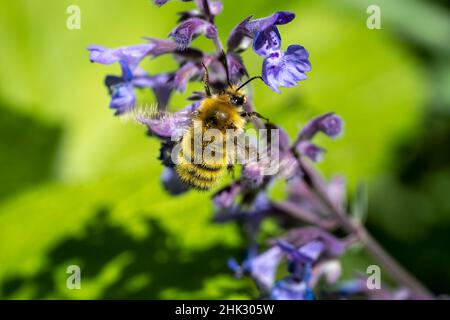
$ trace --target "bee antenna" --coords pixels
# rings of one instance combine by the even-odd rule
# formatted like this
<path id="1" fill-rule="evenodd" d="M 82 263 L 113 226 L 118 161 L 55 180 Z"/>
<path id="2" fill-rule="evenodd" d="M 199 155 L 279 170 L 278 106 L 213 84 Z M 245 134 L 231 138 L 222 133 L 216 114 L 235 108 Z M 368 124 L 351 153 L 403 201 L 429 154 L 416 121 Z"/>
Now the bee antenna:
<path id="1" fill-rule="evenodd" d="M 206 66 L 202 60 L 201 64 L 205 71 L 203 80 L 204 84 L 205 92 L 207 96 L 211 96 L 211 91 L 209 85 L 209 75 L 208 70 Z"/>
<path id="2" fill-rule="evenodd" d="M 221 54 L 220 59 L 224 67 L 226 74 L 227 82 L 228 86 L 232 86 L 230 79 L 228 64 L 227 58 L 226 54 L 224 50 L 222 50 Z"/>
<path id="3" fill-rule="evenodd" d="M 239 90 L 254 80 L 259 79 L 263 81 L 264 81 L 262 77 L 260 76 L 255 76 L 249 79 L 240 86 L 237 88 L 237 92 Z"/>

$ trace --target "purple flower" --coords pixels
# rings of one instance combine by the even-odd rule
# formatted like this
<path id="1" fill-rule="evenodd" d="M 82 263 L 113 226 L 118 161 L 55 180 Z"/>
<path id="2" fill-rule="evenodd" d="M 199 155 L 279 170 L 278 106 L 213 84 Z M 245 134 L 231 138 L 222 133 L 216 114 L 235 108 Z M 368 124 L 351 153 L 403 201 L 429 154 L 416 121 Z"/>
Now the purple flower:
<path id="1" fill-rule="evenodd" d="M 279 51 L 281 47 L 281 37 L 278 30 L 276 26 L 272 26 L 260 32 L 257 32 L 253 42 L 253 50 L 259 55 L 265 57 L 269 56 Z"/>
<path id="2" fill-rule="evenodd" d="M 237 54 L 233 52 L 229 52 L 227 55 L 227 60 L 230 77 L 230 80 L 235 83 L 239 83 L 243 76 L 248 76 L 248 74 L 241 57 Z"/>
<path id="3" fill-rule="evenodd" d="M 300 154 L 306 156 L 312 160 L 316 162 L 320 161 L 323 157 L 324 149 L 319 147 L 318 146 L 313 144 L 308 141 L 301 141 L 298 145 L 297 143 L 296 149 L 299 153 Z"/>
<path id="4" fill-rule="evenodd" d="M 96 45 L 92 45 L 87 48 L 90 52 L 90 61 L 108 65 L 119 61 L 123 61 L 128 65 L 131 70 L 134 70 L 141 61 L 148 55 L 157 56 L 166 53 L 174 52 L 176 49 L 176 44 L 170 41 L 154 39 L 148 39 L 150 43 L 122 47 L 111 49 Z"/>
<path id="5" fill-rule="evenodd" d="M 161 6 L 167 3 L 169 0 L 154 0 L 154 3 L 159 6 Z"/>
<path id="6" fill-rule="evenodd" d="M 302 281 L 297 281 L 291 278 L 286 278 L 288 279 L 281 280 L 277 282 L 272 290 L 270 298 L 276 300 L 314 300 L 314 295 L 312 290 L 308 286 L 306 282 Z"/>
<path id="7" fill-rule="evenodd" d="M 308 245 L 304 252 L 309 252 L 308 254 L 311 258 L 317 254 L 310 254 L 314 251 L 319 252 L 333 258 L 340 256 L 344 251 L 346 247 L 346 243 L 328 232 L 324 230 L 317 227 L 304 227 L 291 230 L 281 243 L 289 243 L 293 247 L 305 248 L 304 246 Z M 322 243 L 322 246 L 315 245 L 311 247 L 311 244 L 317 242 Z M 301 250 L 298 252 L 301 253 Z"/>
<path id="8" fill-rule="evenodd" d="M 295 262 L 312 264 L 317 260 L 320 255 L 324 250 L 324 243 L 320 241 L 315 240 L 305 244 L 299 248 L 288 242 L 280 239 L 277 243 L 280 248 L 284 251 L 291 260 Z"/>
<path id="9" fill-rule="evenodd" d="M 223 210 L 231 208 L 235 204 L 237 196 L 243 191 L 243 187 L 241 183 L 237 182 L 235 182 L 216 193 L 213 197 L 213 201 L 214 207 L 218 210 Z"/>
<path id="10" fill-rule="evenodd" d="M 122 72 L 122 77 L 111 76 L 107 76 L 105 80 L 105 85 L 107 86 L 111 96 L 110 108 L 116 110 L 115 115 L 119 115 L 127 112 L 131 110 L 135 107 L 136 99 L 134 93 L 134 88 L 132 83 L 133 75 L 130 69 L 126 63 L 122 61 L 120 61 Z"/>
<path id="11" fill-rule="evenodd" d="M 234 259 L 230 259 L 228 263 L 229 267 L 234 271 L 236 276 L 239 277 L 246 274 L 252 277 L 256 282 L 261 289 L 265 291 L 270 291 L 275 281 L 275 278 L 278 266 L 280 264 L 283 254 L 279 247 L 273 247 L 261 254 L 257 255 L 253 257 L 251 256 L 245 260 L 241 267 Z"/>
<path id="12" fill-rule="evenodd" d="M 108 49 L 101 46 L 93 45 L 89 46 L 88 49 L 90 52 L 90 61 L 106 65 L 121 61 L 125 62 L 132 70 L 137 66 L 144 57 L 150 53 L 154 46 L 153 44 L 149 43 L 144 44 L 122 47 L 114 49 Z"/>
<path id="13" fill-rule="evenodd" d="M 215 26 L 211 23 L 205 20 L 198 18 L 191 18 L 184 21 L 173 30 L 169 35 L 169 37 L 172 37 L 179 49 L 183 50 L 189 47 L 190 44 L 194 38 L 202 34 L 210 39 L 214 39 L 217 35 L 217 30 Z"/>
<path id="14" fill-rule="evenodd" d="M 266 84 L 274 91 L 280 93 L 279 86 L 284 87 L 289 87 L 296 86 L 298 81 L 304 80 L 308 77 L 304 73 L 311 70 L 311 66 L 308 59 L 309 55 L 305 48 L 299 45 L 290 45 L 286 52 L 278 51 L 273 52 L 264 60 L 262 72 L 262 76 Z"/>
<path id="15" fill-rule="evenodd" d="M 254 38 L 257 32 L 262 31 L 271 28 L 276 25 L 280 25 L 287 24 L 295 18 L 295 14 L 291 12 L 284 11 L 276 12 L 271 16 L 254 20 L 253 21 L 251 16 L 246 18 L 233 29 L 229 36 L 227 44 L 229 50 L 235 51 L 239 49 L 246 49 L 251 42 L 247 40 Z"/>
<path id="16" fill-rule="evenodd" d="M 179 177 L 174 168 L 170 167 L 164 167 L 163 173 L 162 173 L 161 177 L 161 181 L 166 191 L 170 193 L 172 195 L 178 195 L 183 193 L 189 190 L 189 186 L 182 182 Z"/>
<path id="17" fill-rule="evenodd" d="M 301 131 L 298 137 L 298 141 L 311 140 L 318 132 L 322 132 L 331 137 L 335 138 L 341 134 L 343 125 L 343 121 L 340 117 L 333 113 L 328 113 L 321 116 L 315 118 L 307 123 Z"/>
<path id="18" fill-rule="evenodd" d="M 254 188 L 256 188 L 260 186 L 263 182 L 265 176 L 263 172 L 263 169 L 261 164 L 257 162 L 251 162 L 243 166 L 242 176 L 243 178 L 247 183 L 247 184 Z"/>
<path id="19" fill-rule="evenodd" d="M 182 66 L 176 73 L 174 79 L 174 87 L 177 91 L 181 92 L 185 91 L 186 88 L 189 81 L 194 78 L 200 78 L 203 74 L 204 70 L 203 72 L 202 66 L 195 62 L 188 62 Z"/>
<path id="20" fill-rule="evenodd" d="M 223 5 L 222 1 L 218 0 L 212 1 L 214 0 L 195 0 L 196 3 L 198 8 L 203 14 L 208 15 L 216 16 L 221 13 L 223 9 Z"/>

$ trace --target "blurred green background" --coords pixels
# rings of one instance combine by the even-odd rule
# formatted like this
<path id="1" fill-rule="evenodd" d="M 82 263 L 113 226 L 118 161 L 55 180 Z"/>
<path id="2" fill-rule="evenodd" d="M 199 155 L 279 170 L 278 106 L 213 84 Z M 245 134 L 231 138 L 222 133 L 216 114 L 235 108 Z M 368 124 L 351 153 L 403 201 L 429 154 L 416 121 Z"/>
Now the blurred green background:
<path id="1" fill-rule="evenodd" d="M 48 298 L 252 298 L 256 293 L 248 281 L 234 279 L 225 263 L 230 256 L 241 258 L 244 241 L 236 225 L 213 225 L 208 195 L 193 192 L 173 199 L 162 190 L 159 179 L 162 168 L 157 160 L 158 142 L 147 137 L 143 128 L 114 117 L 108 108 L 109 98 L 103 82 L 105 74 L 119 74 L 119 67 L 90 64 L 86 48 L 90 43 L 113 47 L 142 43 L 142 36 L 165 38 L 175 25 L 176 12 L 190 9 L 193 4 L 172 1 L 160 9 L 147 0 L 79 0 L 11 1 L 1 0 L 0 8 L 0 297 L 5 299 Z M 313 68 L 307 81 L 278 95 L 262 84 L 254 84 L 257 111 L 286 127 L 292 138 L 306 120 L 323 112 L 335 111 L 345 119 L 345 134 L 335 142 L 319 136 L 317 141 L 329 150 L 319 167 L 327 178 L 337 173 L 347 178 L 350 196 L 360 180 L 369 185 L 369 207 L 368 227 L 390 252 L 436 293 L 450 292 L 450 148 L 450 15 L 446 1 L 389 0 L 287 1 L 262 0 L 236 1 L 225 0 L 225 11 L 216 19 L 223 40 L 237 23 L 249 15 L 266 16 L 277 10 L 289 10 L 298 14 L 293 23 L 280 27 L 284 48 L 293 43 L 303 44 L 310 53 Z M 370 260 L 363 252 L 355 250 L 344 256 L 344 276 L 350 276 L 355 270 L 365 270 Z M 66 289 L 66 268 L 72 264 L 80 265 L 82 272 L 82 290 Z M 371 3 L 381 6 L 382 30 L 368 30 L 366 9 Z M 81 30 L 66 29 L 67 6 L 77 4 L 81 10 Z M 144 63 L 151 74 L 174 69 L 175 65 L 169 56 Z M 260 74 L 262 60 L 251 52 L 245 52 L 244 59 L 251 75 Z M 185 94 L 176 95 L 171 104 L 173 111 L 186 105 L 185 97 L 199 85 L 191 85 Z M 199 38 L 193 45 L 212 50 L 212 44 Z M 141 93 L 140 99 L 154 101 L 150 93 Z"/>

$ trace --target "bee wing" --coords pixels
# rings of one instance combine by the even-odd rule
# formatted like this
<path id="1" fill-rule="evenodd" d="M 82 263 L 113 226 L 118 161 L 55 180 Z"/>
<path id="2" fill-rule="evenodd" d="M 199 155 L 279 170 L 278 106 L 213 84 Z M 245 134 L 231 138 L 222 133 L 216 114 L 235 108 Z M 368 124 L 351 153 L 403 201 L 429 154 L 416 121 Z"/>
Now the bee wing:
<path id="1" fill-rule="evenodd" d="M 279 148 L 271 148 L 270 146 L 257 144 L 256 141 L 248 140 L 242 139 L 237 139 L 236 146 L 237 163 L 241 164 L 247 167 L 257 168 L 260 174 L 269 176 L 276 175 L 286 178 L 290 178 L 294 174 L 297 162 L 293 156 L 289 153 L 284 153 L 280 152 Z"/>
<path id="2" fill-rule="evenodd" d="M 148 107 L 143 107 L 135 108 L 133 114 L 135 121 L 148 127 L 150 132 L 151 133 L 160 137 L 169 138 L 177 137 L 178 140 L 183 134 L 192 124 L 192 118 L 196 110 L 190 106 L 182 110 L 175 112 L 171 112 L 163 110 L 159 110 L 156 106 L 150 106 Z"/>

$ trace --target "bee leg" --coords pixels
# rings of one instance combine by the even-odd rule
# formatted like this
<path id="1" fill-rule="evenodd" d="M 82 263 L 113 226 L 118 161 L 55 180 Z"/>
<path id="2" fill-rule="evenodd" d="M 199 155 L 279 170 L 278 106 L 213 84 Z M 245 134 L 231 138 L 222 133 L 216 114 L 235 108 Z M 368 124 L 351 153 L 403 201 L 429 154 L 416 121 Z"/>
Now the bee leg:
<path id="1" fill-rule="evenodd" d="M 202 61 L 201 63 L 205 71 L 203 79 L 205 92 L 208 97 L 212 96 L 211 95 L 211 91 L 209 85 L 209 75 L 208 70 L 206 66 Z"/>
<path id="2" fill-rule="evenodd" d="M 234 165 L 230 164 L 228 165 L 227 166 L 227 170 L 228 174 L 231 174 L 233 181 L 235 178 Z"/>
<path id="3" fill-rule="evenodd" d="M 241 113 L 241 116 L 252 119 L 254 118 L 258 118 L 262 119 L 266 121 L 266 123 L 269 123 L 270 121 L 269 119 L 263 116 L 257 112 L 253 111 L 254 112 L 247 112 Z"/>

